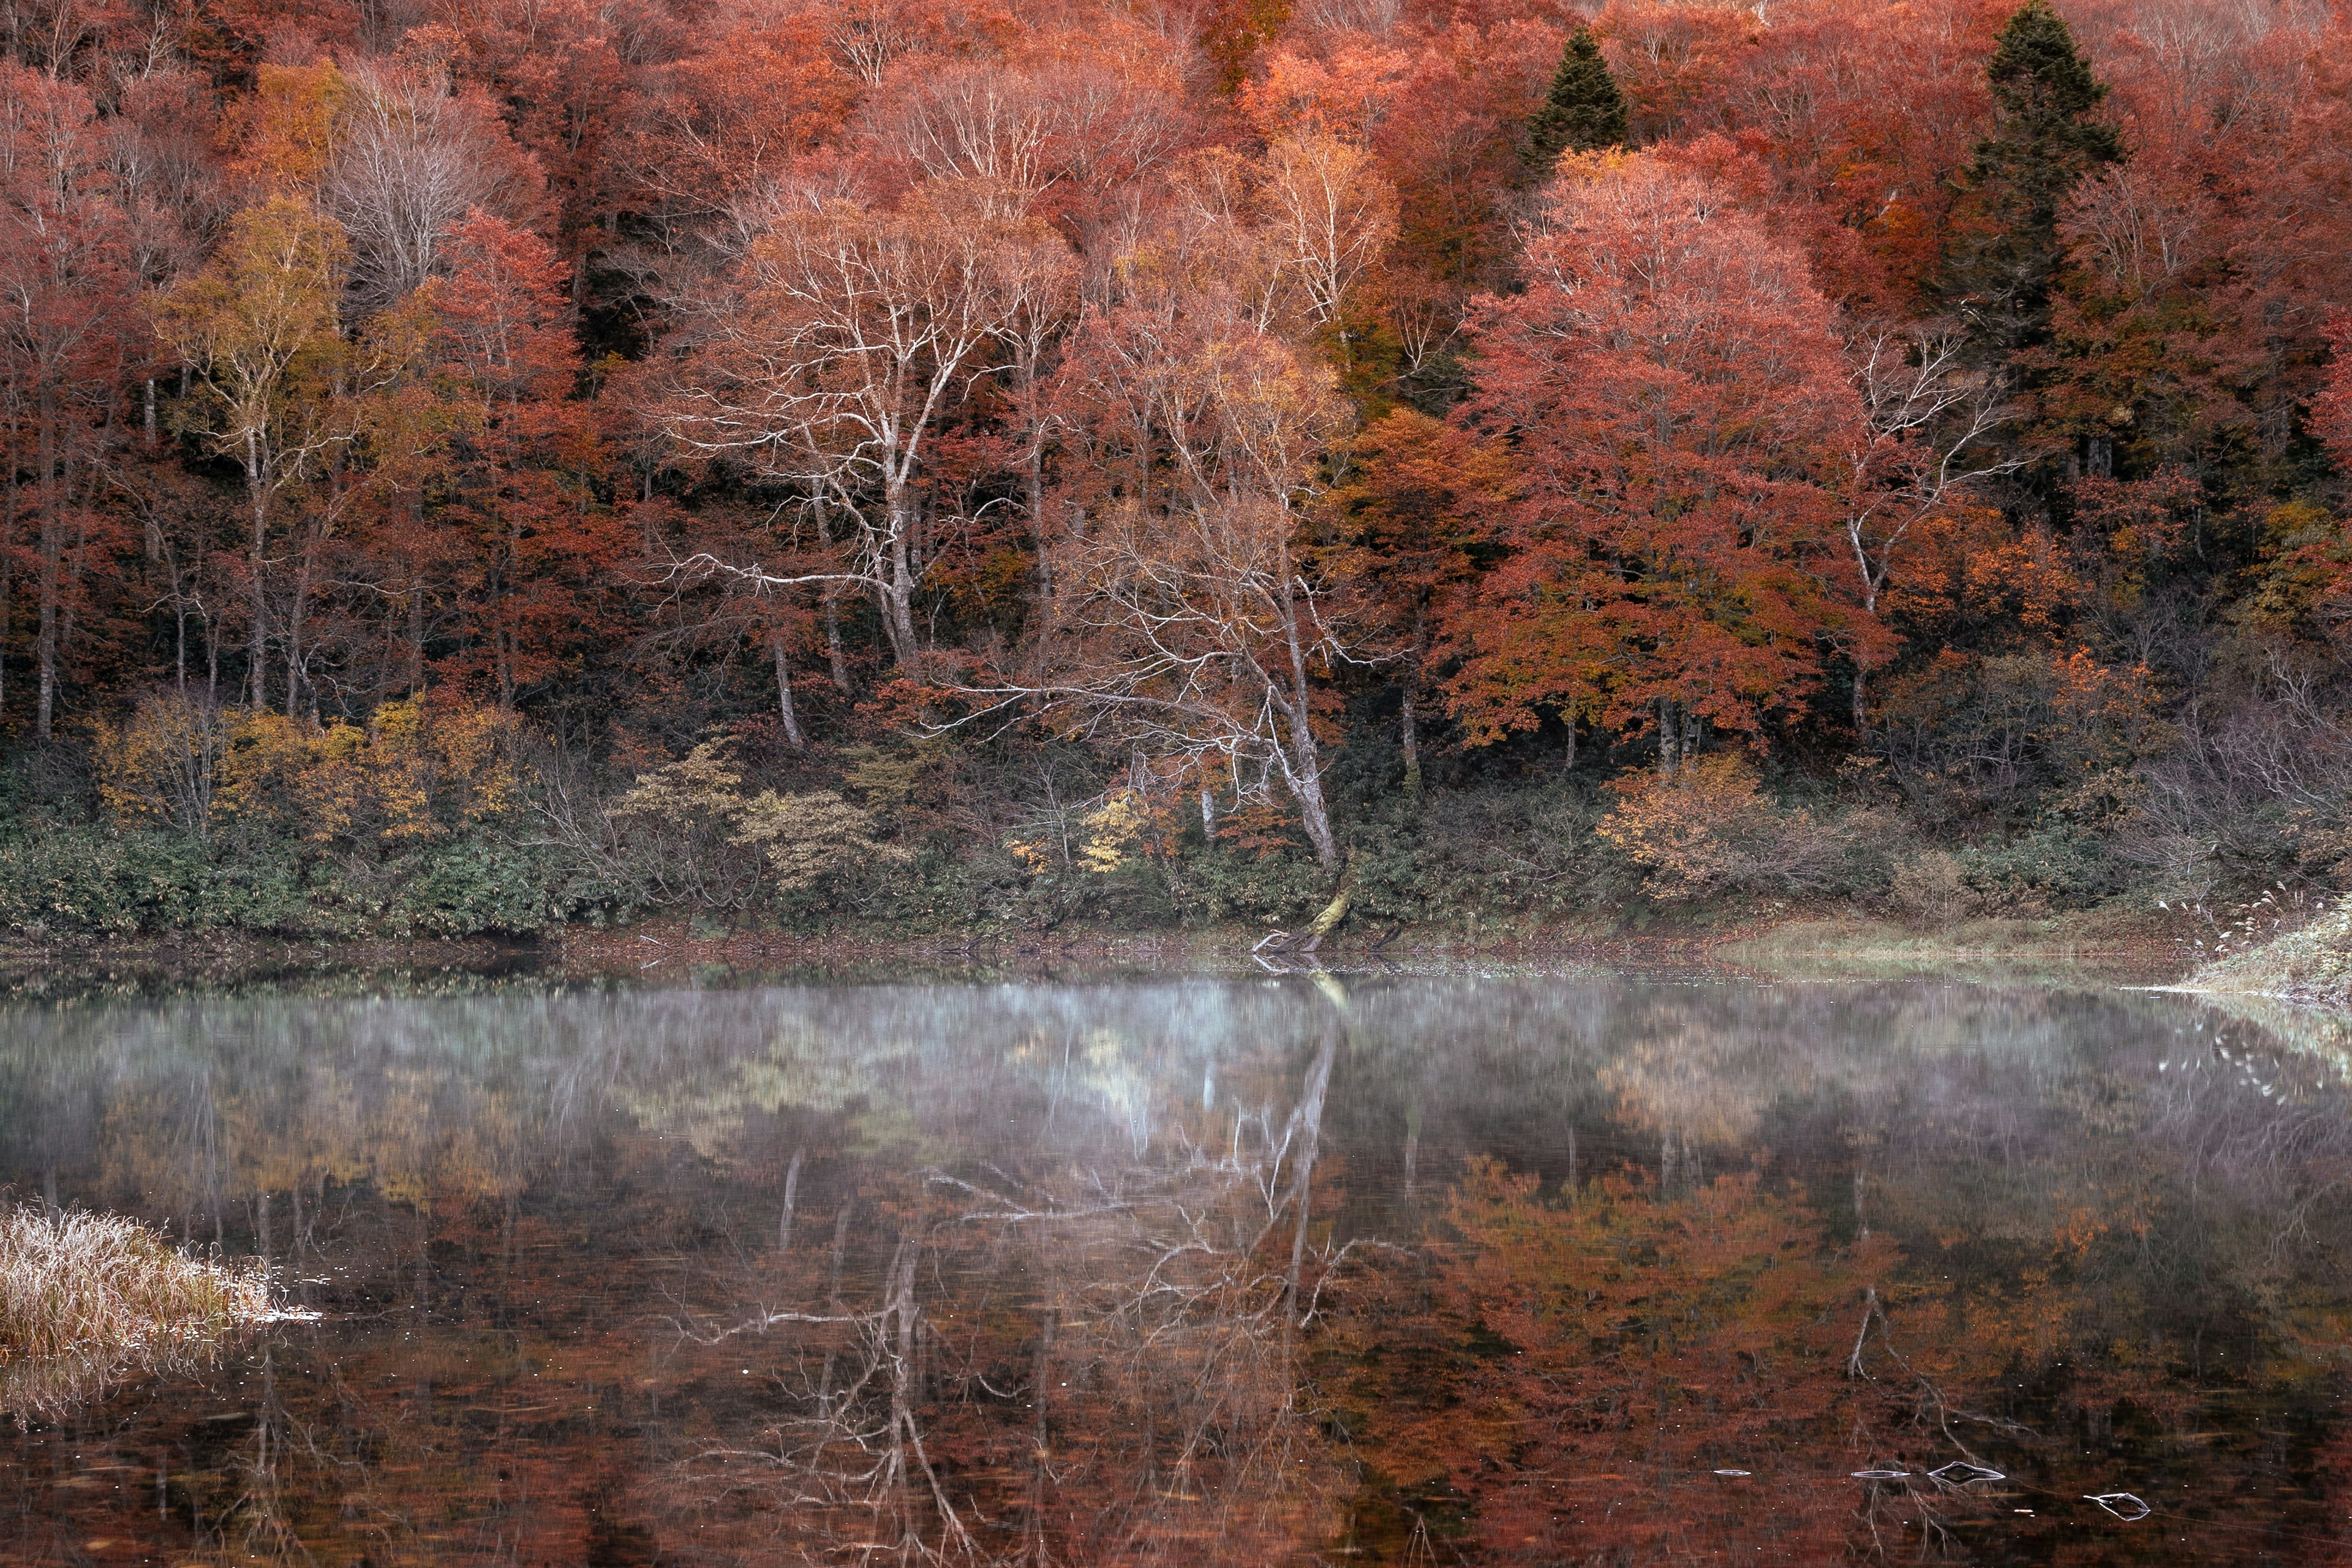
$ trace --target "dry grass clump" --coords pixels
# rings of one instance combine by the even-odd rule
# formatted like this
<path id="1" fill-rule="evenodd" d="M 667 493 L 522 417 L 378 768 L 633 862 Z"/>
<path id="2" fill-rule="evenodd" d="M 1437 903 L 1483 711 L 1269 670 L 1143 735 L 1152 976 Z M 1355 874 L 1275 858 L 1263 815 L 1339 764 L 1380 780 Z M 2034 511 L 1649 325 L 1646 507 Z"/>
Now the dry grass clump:
<path id="1" fill-rule="evenodd" d="M 0 1205 L 0 1410 L 21 1420 L 93 1394 L 123 1373 L 186 1364 L 213 1352 L 233 1328 L 273 1316 L 273 1296 L 259 1261 L 225 1263 L 189 1256 L 136 1221 L 117 1216 Z"/>

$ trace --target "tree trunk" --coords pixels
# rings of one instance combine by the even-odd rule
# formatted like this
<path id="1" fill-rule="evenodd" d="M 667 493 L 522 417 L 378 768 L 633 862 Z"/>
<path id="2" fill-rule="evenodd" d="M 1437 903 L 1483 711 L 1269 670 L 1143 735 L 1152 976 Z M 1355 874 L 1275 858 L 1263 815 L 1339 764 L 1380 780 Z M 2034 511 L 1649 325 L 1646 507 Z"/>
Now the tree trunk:
<path id="1" fill-rule="evenodd" d="M 187 613 L 185 597 L 181 587 L 182 580 L 174 556 L 169 563 L 173 581 L 175 631 L 174 649 L 175 685 L 178 692 L 184 700 L 187 688 Z"/>
<path id="2" fill-rule="evenodd" d="M 43 742 L 50 740 L 58 684 L 59 637 L 59 591 L 61 577 L 61 530 L 54 519 L 45 517 L 41 531 L 37 639 L 37 688 L 36 738 Z"/>
<path id="3" fill-rule="evenodd" d="M 247 483 L 251 533 L 249 553 L 251 627 L 249 635 L 250 706 L 257 710 L 266 707 L 266 596 L 264 578 L 267 534 L 267 484 L 258 441 L 251 432 L 247 435 L 244 465 Z"/>
<path id="4" fill-rule="evenodd" d="M 1293 715 L 1295 766 L 1289 784 L 1302 811 L 1302 821 L 1319 864 L 1327 870 L 1337 870 L 1341 860 L 1320 784 L 1319 762 L 1311 733 L 1304 715 Z"/>
<path id="5" fill-rule="evenodd" d="M 58 644 L 58 657 L 61 661 L 63 650 L 72 646 L 77 615 L 89 554 L 89 521 L 85 513 L 77 525 L 73 545 L 60 594 Z"/>
<path id="6" fill-rule="evenodd" d="M 825 641 L 829 677 L 836 690 L 845 696 L 854 696 L 840 626 L 838 608 L 839 582 L 828 578 L 820 590 L 821 616 Z M 829 566 L 831 538 L 828 510 L 822 491 L 812 497 L 819 544 L 825 547 Z"/>
<path id="7" fill-rule="evenodd" d="M 1287 642 L 1291 691 L 1286 698 L 1276 693 L 1276 700 L 1289 722 L 1291 763 L 1286 780 L 1300 806 L 1303 823 L 1318 861 L 1327 871 L 1338 871 L 1341 860 L 1320 785 L 1319 751 L 1312 731 L 1309 677 L 1306 667 L 1307 647 L 1298 623 L 1296 601 L 1292 595 L 1290 564 L 1286 551 L 1277 564 L 1282 575 L 1276 605 Z"/>
<path id="8" fill-rule="evenodd" d="M 902 483 L 894 482 L 887 504 L 890 525 L 888 546 L 888 574 L 879 594 L 887 637 L 891 644 L 895 662 L 901 673 L 911 676 L 919 673 L 918 644 L 911 618 L 911 602 L 914 585 L 909 538 L 915 519 Z"/>
<path id="9" fill-rule="evenodd" d="M 301 641 L 307 615 L 308 595 L 314 577 L 319 541 L 314 528 L 311 539 L 308 542 L 293 585 L 286 627 L 287 716 L 290 719 L 298 718 L 302 676 Z"/>
<path id="10" fill-rule="evenodd" d="M 411 700 L 421 695 L 425 686 L 425 616 L 424 573 L 421 561 L 412 562 L 405 605 L 407 658 L 407 681 Z M 421 542 L 425 537 L 425 521 L 421 493 L 412 491 L 407 500 L 408 539 Z"/>
<path id="11" fill-rule="evenodd" d="M 780 715 L 788 743 L 795 752 L 804 749 L 805 740 L 797 719 L 783 634 L 779 630 L 772 635 L 772 645 L 774 668 L 779 689 Z"/>
<path id="12" fill-rule="evenodd" d="M 1037 412 L 1037 379 L 1034 363 L 1024 361 L 1022 369 L 1022 399 L 1027 429 L 1024 468 L 1024 500 L 1037 563 L 1036 568 L 1040 607 L 1051 608 L 1054 589 L 1051 552 L 1045 507 L 1045 488 L 1043 476 L 1044 426 Z"/>
<path id="13" fill-rule="evenodd" d="M 43 742 L 50 740 L 58 675 L 62 522 L 58 488 L 56 416 L 54 395 L 45 387 L 41 398 L 37 446 L 42 514 L 37 597 L 36 738 Z"/>
<path id="14" fill-rule="evenodd" d="M 1349 870 L 1343 874 L 1339 886 L 1327 904 L 1307 929 L 1301 951 L 1313 953 L 1319 946 L 1320 942 L 1342 923 L 1351 910 L 1356 885 L 1351 860 Z"/>
<path id="15" fill-rule="evenodd" d="M 17 495 L 16 454 L 13 446 L 9 453 L 4 512 L 0 512 L 0 708 L 5 706 L 5 672 L 7 646 L 13 632 L 13 552 L 17 518 Z"/>
<path id="16" fill-rule="evenodd" d="M 1402 673 L 1401 737 L 1403 763 L 1403 790 L 1408 800 L 1418 805 L 1423 792 L 1423 773 L 1418 738 L 1416 698 L 1421 671 L 1423 634 L 1423 611 L 1416 605 L 1413 643 Z"/>
<path id="17" fill-rule="evenodd" d="M 517 642 L 504 612 L 509 591 L 505 586 L 508 577 L 519 572 L 520 528 L 519 522 L 510 517 L 504 552 L 494 587 L 493 601 L 499 613 L 499 628 L 494 635 L 494 656 L 499 711 L 513 714 L 516 705 L 518 680 L 515 667 Z"/>
<path id="18" fill-rule="evenodd" d="M 412 579 L 407 598 L 408 683 L 411 700 L 421 695 L 425 682 L 425 640 L 424 595 L 421 580 Z"/>

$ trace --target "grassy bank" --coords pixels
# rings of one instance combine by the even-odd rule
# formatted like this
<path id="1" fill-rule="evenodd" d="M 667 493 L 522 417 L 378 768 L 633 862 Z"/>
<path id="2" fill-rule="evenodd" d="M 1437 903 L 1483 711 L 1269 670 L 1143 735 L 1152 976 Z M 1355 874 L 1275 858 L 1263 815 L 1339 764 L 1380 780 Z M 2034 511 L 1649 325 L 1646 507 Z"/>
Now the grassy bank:
<path id="1" fill-rule="evenodd" d="M 2302 928 L 2266 940 L 2201 968 L 2193 980 L 2198 987 L 2221 993 L 2276 997 L 2338 1008 L 2352 1008 L 2352 898 L 2347 898 Z"/>

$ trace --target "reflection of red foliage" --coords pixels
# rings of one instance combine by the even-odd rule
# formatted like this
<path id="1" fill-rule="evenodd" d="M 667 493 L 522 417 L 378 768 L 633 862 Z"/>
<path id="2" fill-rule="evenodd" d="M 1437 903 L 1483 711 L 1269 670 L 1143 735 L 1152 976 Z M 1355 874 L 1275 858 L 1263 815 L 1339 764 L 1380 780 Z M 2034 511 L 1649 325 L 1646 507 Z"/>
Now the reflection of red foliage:
<path id="1" fill-rule="evenodd" d="M 1465 1509 L 1486 1562 L 1560 1563 L 1607 1550 L 1642 1561 L 1705 1559 L 1737 1546 L 1737 1560 L 1816 1563 L 1838 1559 L 1853 1527 L 1859 1489 L 1844 1473 L 1889 1457 L 1873 1438 L 1875 1394 L 1845 1368 L 1869 1285 L 1895 1257 L 1884 1238 L 1834 1249 L 1801 1202 L 1735 1177 L 1668 1199 L 1612 1176 L 1567 1199 L 1545 1200 L 1533 1179 L 1477 1161 L 1446 1215 L 1457 1240 L 1439 1247 L 1425 1280 L 1389 1279 L 1342 1331 L 1367 1361 L 1342 1400 L 1375 1434 L 1371 1448 L 1388 1482 L 1426 1513 Z M 1444 1385 L 1420 1382 L 1434 1358 L 1446 1368 Z M 1717 1468 L 1748 1469 L 1753 1479 L 1717 1477 Z"/>

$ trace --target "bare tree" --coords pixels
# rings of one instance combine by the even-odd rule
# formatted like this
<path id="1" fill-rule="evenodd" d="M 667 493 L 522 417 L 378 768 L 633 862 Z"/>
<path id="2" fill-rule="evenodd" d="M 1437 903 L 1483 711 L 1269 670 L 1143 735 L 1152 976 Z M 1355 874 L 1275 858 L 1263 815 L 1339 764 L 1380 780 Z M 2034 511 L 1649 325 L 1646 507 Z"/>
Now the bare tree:
<path id="1" fill-rule="evenodd" d="M 2023 460 L 1991 450 L 1989 439 L 2012 416 L 1998 378 L 1969 366 L 1960 336 L 1913 335 L 1874 326 L 1853 333 L 1845 346 L 1850 376 L 1861 397 L 1862 417 L 1843 462 L 1844 535 L 1855 574 L 1859 602 L 1874 630 L 1877 627 L 1881 598 L 1904 543 L 1923 521 L 1954 506 L 1981 481 L 2018 468 Z M 1869 647 L 1856 647 L 1853 718 L 1858 731 L 1866 728 L 1867 677 L 1873 662 Z"/>
<path id="2" fill-rule="evenodd" d="M 927 6 L 922 0 L 833 0 L 822 9 L 824 39 L 843 69 L 870 89 L 880 86 L 893 63 L 922 47 Z"/>
<path id="3" fill-rule="evenodd" d="M 1340 856 L 1324 795 L 1321 746 L 1315 731 L 1318 670 L 1362 658 L 1366 643 L 1297 553 L 1298 504 L 1344 416 L 1327 374 L 1245 321 L 1206 312 L 1206 320 L 1139 314 L 1103 328 L 1110 348 L 1088 357 L 1097 376 L 1097 406 L 1148 438 L 1144 460 L 1171 470 L 1157 508 L 1139 497 L 1112 505 L 1088 537 L 1068 543 L 1052 624 L 1063 633 L 1041 646 L 1032 669 L 999 684 L 971 689 L 985 714 L 1026 706 L 1062 725 L 1124 743 L 1150 760 L 1157 773 L 1231 778 L 1238 795 L 1263 798 L 1276 779 L 1297 805 L 1318 861 L 1335 870 Z"/>
<path id="4" fill-rule="evenodd" d="M 1036 299 L 1034 280 L 1068 266 L 1066 245 L 1042 226 L 1007 210 L 1001 187 L 978 180 L 927 181 L 892 212 L 833 199 L 780 214 L 742 261 L 731 293 L 703 310 L 698 342 L 677 366 L 664 420 L 668 434 L 692 456 L 733 460 L 789 487 L 854 527 L 853 561 L 840 571 L 782 580 L 735 563 L 699 557 L 691 566 L 742 572 L 772 585 L 839 578 L 865 584 L 876 591 L 897 665 L 912 673 L 921 663 L 911 605 L 923 571 L 918 562 L 919 479 L 936 423 L 973 378 L 994 369 L 986 353 Z"/>
<path id="5" fill-rule="evenodd" d="M 447 79 L 438 72 L 413 73 L 396 67 L 370 65 L 345 72 L 346 95 L 339 111 L 333 156 L 320 185 L 321 206 L 341 225 L 350 241 L 350 284 L 360 309 L 380 309 L 400 298 L 433 276 L 438 246 L 447 232 L 475 206 L 515 217 L 530 195 L 499 144 L 504 138 L 486 105 L 453 95 Z"/>
<path id="6" fill-rule="evenodd" d="M 1268 148 L 1264 201 L 1269 222 L 1307 295 L 1309 317 L 1318 324 L 1328 324 L 1339 316 L 1349 294 L 1397 236 L 1397 197 L 1369 151 L 1321 133 L 1309 132 L 1278 139 Z"/>
<path id="7" fill-rule="evenodd" d="M 1011 278 L 995 338 L 1009 362 L 1010 391 L 1019 426 L 1018 459 L 1023 484 L 1023 500 L 1035 552 L 1041 595 L 1050 605 L 1053 589 L 1052 560 L 1057 544 L 1051 532 L 1045 500 L 1045 456 L 1060 423 L 1049 405 L 1045 381 L 1047 363 L 1076 311 L 1077 259 L 1065 248 L 1057 254 L 1040 247 L 1040 260 L 1048 264 Z"/>
<path id="8" fill-rule="evenodd" d="M 931 179 L 975 178 L 991 182 L 1024 205 L 1066 176 L 1059 108 L 1036 74 L 987 63 L 958 63 L 928 74 L 895 104 L 885 132 L 925 176 Z"/>

